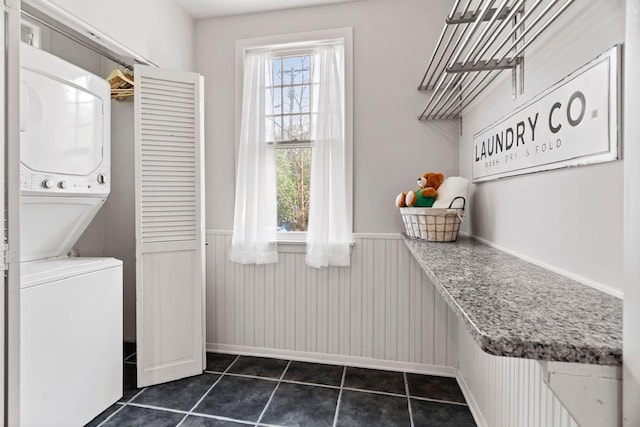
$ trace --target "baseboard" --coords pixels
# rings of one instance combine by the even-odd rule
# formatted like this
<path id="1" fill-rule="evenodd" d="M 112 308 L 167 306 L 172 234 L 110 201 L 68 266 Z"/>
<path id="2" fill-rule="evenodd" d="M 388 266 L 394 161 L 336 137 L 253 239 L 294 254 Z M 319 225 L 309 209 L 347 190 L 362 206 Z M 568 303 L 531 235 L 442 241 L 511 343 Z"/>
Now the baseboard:
<path id="1" fill-rule="evenodd" d="M 206 347 L 207 351 L 246 355 L 251 356 L 268 357 L 308 362 L 341 365 L 345 365 L 364 368 L 386 370 L 450 377 L 455 378 L 458 370 L 454 367 L 435 365 L 430 365 L 399 361 L 384 360 L 353 356 L 286 350 L 267 348 L 211 343 L 207 343 Z"/>
<path id="2" fill-rule="evenodd" d="M 458 370 L 456 377 L 464 396 L 468 406 L 471 412 L 478 427 L 488 427 L 488 426 L 477 403 L 460 370 Z"/>

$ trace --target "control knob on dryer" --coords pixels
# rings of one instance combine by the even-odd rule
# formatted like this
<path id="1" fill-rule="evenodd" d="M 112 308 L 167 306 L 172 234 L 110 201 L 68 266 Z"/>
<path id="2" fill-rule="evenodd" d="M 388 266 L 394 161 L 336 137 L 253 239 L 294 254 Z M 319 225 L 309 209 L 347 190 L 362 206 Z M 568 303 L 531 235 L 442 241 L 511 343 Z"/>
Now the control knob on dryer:
<path id="1" fill-rule="evenodd" d="M 42 181 L 42 187 L 46 189 L 51 189 L 54 185 L 54 184 L 50 179 L 46 179 Z"/>
<path id="2" fill-rule="evenodd" d="M 68 185 L 69 184 L 65 181 L 63 180 L 58 183 L 58 187 L 61 189 L 67 189 Z"/>

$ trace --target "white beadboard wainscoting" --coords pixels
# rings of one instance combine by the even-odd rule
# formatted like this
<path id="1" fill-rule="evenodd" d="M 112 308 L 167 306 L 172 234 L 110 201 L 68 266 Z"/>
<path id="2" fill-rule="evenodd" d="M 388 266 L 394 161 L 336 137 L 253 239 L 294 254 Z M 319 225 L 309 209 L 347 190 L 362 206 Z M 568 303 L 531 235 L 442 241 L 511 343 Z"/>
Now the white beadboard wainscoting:
<path id="1" fill-rule="evenodd" d="M 423 272 L 399 236 L 394 234 L 355 234 L 351 267 L 343 268 L 314 269 L 306 266 L 304 251 L 280 252 L 278 264 L 257 266 L 236 264 L 228 261 L 231 231 L 211 231 L 207 231 L 207 350 L 215 351 L 407 371 L 457 377 L 476 420 L 480 427 L 577 427 L 576 423 L 542 380 L 540 364 L 531 360 L 491 356 L 481 350 Z"/>
<path id="2" fill-rule="evenodd" d="M 457 318 L 442 299 L 397 234 L 356 235 L 352 252 L 351 267 L 314 269 L 306 266 L 304 253 L 280 253 L 278 264 L 254 266 L 232 263 L 227 259 L 232 237 L 229 231 L 207 231 L 207 341 L 209 350 L 256 354 L 430 373 L 455 376 L 458 364 L 457 341 Z"/>
<path id="3" fill-rule="evenodd" d="M 458 336 L 459 354 L 459 368 L 458 379 L 474 417 L 480 427 L 578 427 L 578 425 L 543 380 L 541 365 L 535 360 L 492 356 L 482 351 L 460 321 Z"/>

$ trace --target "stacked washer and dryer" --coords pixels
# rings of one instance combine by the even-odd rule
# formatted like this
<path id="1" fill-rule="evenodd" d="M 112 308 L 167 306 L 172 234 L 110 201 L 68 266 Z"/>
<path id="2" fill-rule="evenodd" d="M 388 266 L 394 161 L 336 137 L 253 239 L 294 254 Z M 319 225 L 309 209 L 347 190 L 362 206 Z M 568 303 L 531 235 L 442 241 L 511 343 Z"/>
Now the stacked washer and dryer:
<path id="1" fill-rule="evenodd" d="M 21 397 L 21 426 L 82 426 L 122 396 L 122 262 L 112 258 L 71 258 L 68 254 L 104 203 L 110 191 L 110 87 L 103 79 L 46 52 L 23 44 L 21 51 L 21 218 Z"/>

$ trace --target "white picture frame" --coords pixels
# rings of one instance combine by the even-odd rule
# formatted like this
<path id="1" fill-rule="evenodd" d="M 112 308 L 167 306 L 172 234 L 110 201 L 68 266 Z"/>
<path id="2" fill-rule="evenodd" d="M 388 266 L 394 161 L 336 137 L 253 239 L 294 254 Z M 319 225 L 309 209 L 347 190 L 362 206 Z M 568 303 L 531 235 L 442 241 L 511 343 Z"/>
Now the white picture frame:
<path id="1" fill-rule="evenodd" d="M 621 156 L 621 95 L 621 45 L 616 45 L 522 105 L 474 135 L 472 154 L 472 179 L 474 183 L 562 168 L 573 167 L 618 160 Z"/>

